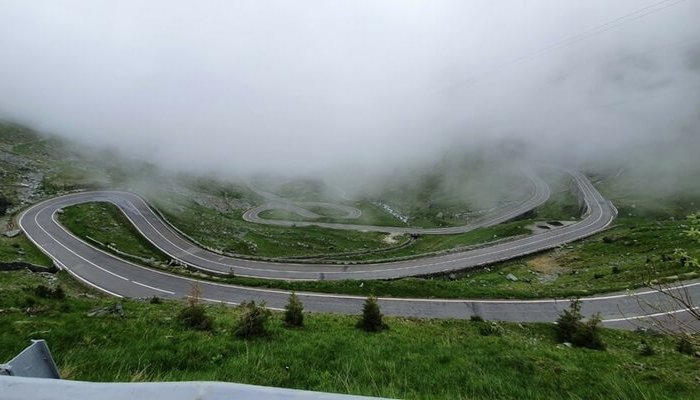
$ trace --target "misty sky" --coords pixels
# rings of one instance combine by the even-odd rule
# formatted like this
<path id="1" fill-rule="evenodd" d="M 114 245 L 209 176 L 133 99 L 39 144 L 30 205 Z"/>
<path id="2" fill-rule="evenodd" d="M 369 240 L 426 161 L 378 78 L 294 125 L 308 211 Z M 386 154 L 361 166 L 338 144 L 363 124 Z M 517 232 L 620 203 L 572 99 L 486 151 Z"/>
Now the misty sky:
<path id="1" fill-rule="evenodd" d="M 660 141 L 671 145 L 700 137 L 700 0 L 624 0 L 418 1 L 402 0 L 290 1 L 34 1 L 0 0 L 0 116 L 92 145 L 111 146 L 170 167 L 238 173 L 264 170 L 307 172 L 357 163 L 369 168 L 428 160 L 447 149 L 468 148 L 514 139 L 533 151 L 558 152 L 564 159 L 581 161 Z"/>

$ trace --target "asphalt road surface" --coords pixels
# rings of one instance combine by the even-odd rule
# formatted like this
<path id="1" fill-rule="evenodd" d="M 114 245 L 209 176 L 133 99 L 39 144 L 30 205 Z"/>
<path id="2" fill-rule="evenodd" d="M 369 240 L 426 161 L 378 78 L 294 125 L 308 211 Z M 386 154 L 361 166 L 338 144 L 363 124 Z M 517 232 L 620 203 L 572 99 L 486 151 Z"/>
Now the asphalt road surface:
<path id="1" fill-rule="evenodd" d="M 588 208 L 585 217 L 577 223 L 527 237 L 471 251 L 391 263 L 356 265 L 310 265 L 242 260 L 224 256 L 198 247 L 167 224 L 139 196 L 132 193 L 107 191 L 77 193 L 51 199 L 33 206 L 20 215 L 20 226 L 28 237 L 59 266 L 87 284 L 114 296 L 180 298 L 187 296 L 193 284 L 198 284 L 204 301 L 236 304 L 250 300 L 265 301 L 268 307 L 281 309 L 287 302 L 289 292 L 214 283 L 170 274 L 125 261 L 92 246 L 73 235 L 57 222 L 56 213 L 64 207 L 85 202 L 110 202 L 118 206 L 144 236 L 172 258 L 202 269 L 223 272 L 233 271 L 238 275 L 280 279 L 378 279 L 430 274 L 470 268 L 548 249 L 588 236 L 608 226 L 615 217 L 616 211 L 612 204 L 603 198 L 586 177 L 577 172 L 571 172 Z M 383 314 L 397 316 L 439 318 L 468 318 L 475 314 L 489 320 L 533 322 L 555 320 L 562 309 L 568 307 L 569 301 L 556 299 L 534 300 L 467 300 L 380 298 Z M 652 290 L 623 293 L 582 299 L 584 315 L 599 313 L 607 325 L 628 328 L 635 326 L 643 316 L 654 313 L 659 319 L 668 314 L 682 319 L 688 316 L 664 296 Z M 364 297 L 315 293 L 298 293 L 307 311 L 358 314 L 361 309 Z M 700 301 L 700 282 L 687 282 L 685 289 L 693 300 Z"/>

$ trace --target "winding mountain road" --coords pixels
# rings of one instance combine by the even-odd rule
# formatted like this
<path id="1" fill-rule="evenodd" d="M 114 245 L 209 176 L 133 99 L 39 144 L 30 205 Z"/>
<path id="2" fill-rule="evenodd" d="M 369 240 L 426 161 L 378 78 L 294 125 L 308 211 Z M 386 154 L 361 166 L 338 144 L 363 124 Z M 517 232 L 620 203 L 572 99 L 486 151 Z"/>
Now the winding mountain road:
<path id="1" fill-rule="evenodd" d="M 465 225 L 440 228 L 424 228 L 389 226 L 366 225 L 347 223 L 335 223 L 311 221 L 301 221 L 270 219 L 259 217 L 262 212 L 272 210 L 283 210 L 295 213 L 303 218 L 314 219 L 322 216 L 308 210 L 307 207 L 323 207 L 328 208 L 346 214 L 340 218 L 351 219 L 358 219 L 362 214 L 361 210 L 348 206 L 317 202 L 296 202 L 284 199 L 274 194 L 251 187 L 257 194 L 267 199 L 268 203 L 247 210 L 242 216 L 245 221 L 255 223 L 280 226 L 297 227 L 315 226 L 332 229 L 401 234 L 444 235 L 466 233 L 479 228 L 493 226 L 507 221 L 525 213 L 545 203 L 549 198 L 551 193 L 548 185 L 530 169 L 523 168 L 523 173 L 530 182 L 530 189 L 525 200 L 502 205 L 490 211 L 486 214 Z"/>
<path id="2" fill-rule="evenodd" d="M 598 232 L 608 226 L 616 215 L 615 207 L 601 196 L 585 176 L 577 172 L 570 172 L 584 199 L 587 209 L 585 217 L 579 222 L 538 234 L 470 251 L 390 263 L 354 265 L 316 265 L 254 261 L 227 257 L 201 248 L 188 240 L 159 217 L 140 196 L 132 193 L 106 191 L 77 193 L 50 199 L 29 208 L 19 218 L 20 227 L 30 239 L 59 266 L 87 284 L 115 296 L 181 298 L 187 296 L 195 282 L 199 285 L 203 300 L 236 304 L 249 300 L 266 301 L 270 308 L 283 308 L 290 292 L 222 284 L 179 276 L 135 264 L 100 250 L 76 237 L 57 222 L 56 215 L 63 207 L 86 202 L 109 202 L 115 204 L 145 237 L 164 252 L 183 263 L 205 270 L 220 272 L 234 271 L 237 275 L 276 279 L 385 279 L 438 273 L 469 268 L 553 248 Z M 468 300 L 379 298 L 383 313 L 396 316 L 440 318 L 468 318 L 473 315 L 479 315 L 486 319 L 530 322 L 555 320 L 562 309 L 568 307 L 569 301 L 553 299 L 523 301 L 519 300 Z M 583 311 L 587 314 L 600 313 L 605 323 L 612 326 L 628 327 L 651 311 L 640 304 L 648 303 L 672 311 L 672 315 L 682 315 L 665 297 L 653 291 L 639 291 L 634 295 L 623 293 L 583 299 Z M 298 293 L 308 311 L 356 314 L 361 310 L 364 297 L 318 293 Z M 696 301 L 700 301 L 700 282 L 689 282 L 685 288 Z"/>

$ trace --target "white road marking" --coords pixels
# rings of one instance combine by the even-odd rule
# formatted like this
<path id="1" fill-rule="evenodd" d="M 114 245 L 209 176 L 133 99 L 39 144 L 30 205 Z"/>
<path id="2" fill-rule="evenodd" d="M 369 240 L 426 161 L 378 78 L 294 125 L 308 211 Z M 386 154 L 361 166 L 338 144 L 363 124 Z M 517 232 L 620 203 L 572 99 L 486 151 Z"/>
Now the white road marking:
<path id="1" fill-rule="evenodd" d="M 615 322 L 635 320 L 651 318 L 672 315 L 680 313 L 689 312 L 693 310 L 698 310 L 700 307 L 696 306 L 691 308 L 685 308 L 673 310 L 660 312 L 649 314 L 618 318 L 606 319 L 600 321 L 602 322 Z"/>
<path id="2" fill-rule="evenodd" d="M 170 294 L 170 295 L 174 295 L 175 294 L 174 292 L 158 288 L 141 283 L 133 280 L 130 281 L 138 285 L 154 290 Z"/>
<path id="3" fill-rule="evenodd" d="M 107 273 L 123 280 L 129 280 L 122 276 L 105 269 L 96 264 L 82 256 L 78 254 L 74 251 L 59 241 L 39 224 L 37 218 L 39 214 L 38 212 L 34 218 L 37 225 L 43 232 L 58 244 L 69 252 L 73 254 L 77 257 L 92 265 L 106 273 Z M 53 219 L 55 214 L 55 210 L 51 217 Z"/>

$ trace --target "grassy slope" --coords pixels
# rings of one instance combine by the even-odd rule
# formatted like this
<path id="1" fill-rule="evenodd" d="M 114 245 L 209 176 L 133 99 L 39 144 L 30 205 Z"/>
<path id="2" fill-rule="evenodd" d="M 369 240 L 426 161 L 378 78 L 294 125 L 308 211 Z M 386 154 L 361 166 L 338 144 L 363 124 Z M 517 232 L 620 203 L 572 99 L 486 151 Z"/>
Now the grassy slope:
<path id="1" fill-rule="evenodd" d="M 425 193 L 415 199 L 413 191 L 424 191 L 431 186 L 429 182 L 419 182 L 424 186 L 409 188 L 404 191 L 404 196 L 412 200 L 406 207 L 411 210 L 409 223 L 403 223 L 369 200 L 362 200 L 349 205 L 362 209 L 363 215 L 358 219 L 350 220 L 336 217 L 338 212 L 320 207 L 308 207 L 323 217 L 315 219 L 307 219 L 295 213 L 284 210 L 268 210 L 260 213 L 260 218 L 296 221 L 325 222 L 389 226 L 407 226 L 428 228 L 458 226 L 464 225 L 469 221 L 463 214 L 468 211 L 470 206 L 465 199 L 450 198 L 447 204 L 437 202 Z M 577 200 L 569 189 L 570 177 L 566 174 L 553 170 L 547 170 L 544 175 L 549 183 L 552 190 L 552 194 L 548 202 L 540 207 L 532 214 L 541 220 L 551 219 L 558 220 L 568 220 L 577 219 L 580 213 L 577 204 Z M 447 215 L 440 218 L 436 217 L 440 214 Z M 454 215 L 462 215 L 459 219 Z"/>
<path id="2" fill-rule="evenodd" d="M 337 210 L 315 206 L 305 207 L 314 212 L 322 216 L 316 219 L 308 219 L 295 213 L 288 211 L 279 209 L 262 211 L 259 216 L 264 219 L 273 219 L 293 221 L 321 222 L 328 223 L 355 224 L 366 225 L 389 226 L 406 227 L 408 225 L 387 213 L 378 206 L 365 200 L 347 204 L 362 211 L 362 215 L 356 219 L 341 218 L 342 214 Z"/>
<path id="3" fill-rule="evenodd" d="M 498 226 L 476 230 L 467 234 L 431 236 L 418 238 L 413 245 L 395 250 L 391 250 L 391 246 L 385 243 L 386 252 L 368 255 L 339 257 L 333 255 L 338 240 L 343 244 L 345 251 L 361 251 L 370 249 L 361 240 L 369 234 L 353 232 L 332 231 L 322 236 L 318 229 L 286 228 L 276 230 L 298 235 L 298 240 L 309 238 L 316 239 L 322 243 L 333 243 L 329 246 L 320 246 L 314 239 L 303 243 L 306 250 L 302 255 L 315 255 L 315 250 L 328 253 L 330 258 L 353 261 L 368 259 L 378 260 L 418 255 L 448 249 L 484 243 L 499 238 L 524 234 L 529 232 L 525 227 L 533 222 L 530 220 L 522 220 L 503 224 Z M 144 240 L 115 206 L 105 203 L 90 203 L 68 207 L 59 219 L 67 228 L 83 238 L 92 238 L 104 243 L 114 243 L 119 250 L 145 258 L 168 261 Z M 291 256 L 299 254 L 286 254 L 279 248 L 275 248 L 273 254 L 280 256 Z M 407 239 L 398 237 L 396 247 Z M 179 220 L 175 215 L 167 218 Z M 347 245 L 354 244 L 357 237 L 358 246 Z M 378 234 L 371 236 L 384 237 L 384 235 Z"/>
<path id="4" fill-rule="evenodd" d="M 547 171 L 546 175 L 553 192 L 549 201 L 524 219 L 507 224 L 458 235 L 423 235 L 407 246 L 392 250 L 398 244 L 391 245 L 384 241 L 386 234 L 343 231 L 313 227 L 299 227 L 289 228 L 251 224 L 241 220 L 241 215 L 245 208 L 234 208 L 223 211 L 192 202 L 188 197 L 162 191 L 148 196 L 155 206 L 164 213 L 173 224 L 207 246 L 237 254 L 266 257 L 314 257 L 327 254 L 331 258 L 344 261 L 388 260 L 394 258 L 407 257 L 482 243 L 498 238 L 528 233 L 524 227 L 536 220 L 572 220 L 578 217 L 577 201 L 568 189 L 570 181 L 569 177 L 556 171 Z M 224 185 L 213 181 L 197 187 L 197 195 L 219 197 L 226 190 Z M 295 214 L 275 210 L 263 214 L 284 219 L 288 217 L 293 220 L 300 218 Z M 246 199 L 247 194 L 245 188 L 229 188 L 228 193 L 236 193 L 239 198 Z M 378 215 L 364 216 L 369 219 L 351 222 L 366 223 L 377 223 L 377 219 L 388 223 Z M 407 237 L 397 237 L 400 244 L 406 242 Z M 344 255 L 358 251 L 368 253 L 359 255 Z M 434 221 L 425 226 L 438 226 L 438 222 Z M 378 208 L 370 204 L 365 211 Z M 186 187 L 196 186 L 185 182 Z"/>
<path id="5" fill-rule="evenodd" d="M 10 358 L 35 338 L 47 339 L 63 376 L 70 379 L 103 381 L 218 380 L 324 391 L 405 398 L 535 399 L 544 398 L 630 399 L 690 399 L 696 397 L 698 360 L 675 352 L 673 341 L 664 337 L 644 337 L 636 333 L 604 330 L 602 335 L 609 349 L 603 352 L 565 347 L 554 343 L 552 325 L 534 324 L 504 324 L 504 336 L 480 336 L 478 323 L 464 321 L 387 319 L 391 330 L 376 334 L 367 334 L 354 328 L 355 317 L 317 314 L 307 316 L 307 326 L 302 329 L 285 329 L 275 313 L 269 337 L 246 341 L 233 338 L 231 327 L 239 311 L 220 306 L 207 306 L 217 322 L 213 333 L 185 331 L 176 325 L 174 318 L 180 305 L 172 301 L 157 305 L 133 300 L 124 302 L 125 316 L 86 317 L 86 312 L 96 307 L 113 304 L 114 300 L 80 294 L 86 291 L 63 274 L 58 279 L 70 295 L 67 300 L 36 299 L 31 289 L 44 281 L 44 277 L 22 271 L 0 273 L 0 327 L 0 362 Z M 49 309 L 30 317 L 21 309 L 30 298 Z M 640 356 L 637 347 L 643 337 L 656 349 L 656 356 Z"/>
<path id="6" fill-rule="evenodd" d="M 267 257 L 291 257 L 314 256 L 321 254 L 336 255 L 330 258 L 352 261 L 361 261 L 367 259 L 387 259 L 415 255 L 430 251 L 436 251 L 493 240 L 493 235 L 503 237 L 526 233 L 523 228 L 527 223 L 519 222 L 514 225 L 486 229 L 478 232 L 459 235 L 422 236 L 416 240 L 412 246 L 395 251 L 382 252 L 395 246 L 384 241 L 387 235 L 382 233 L 347 231 L 309 227 L 278 227 L 253 224 L 242 221 L 238 214 L 225 214 L 209 209 L 193 205 L 180 213 L 164 212 L 169 221 L 205 245 L 237 254 Z M 343 253 L 383 251 L 379 254 L 356 256 L 344 256 Z M 399 243 L 407 240 L 405 236 L 397 237 Z"/>
<path id="7" fill-rule="evenodd" d="M 52 264 L 50 259 L 38 250 L 27 238 L 22 235 L 12 238 L 8 238 L 4 236 L 0 236 L 0 263 L 19 262 L 25 262 L 40 266 L 44 266 L 48 267 Z"/>
<path id="8" fill-rule="evenodd" d="M 166 262 L 170 259 L 143 237 L 120 211 L 116 206 L 108 203 L 89 203 L 65 208 L 63 214 L 59 215 L 59 221 L 75 234 L 93 244 L 109 245 L 115 249 L 145 259 L 152 259 L 156 261 Z M 98 215 L 103 217 L 99 220 L 94 217 Z"/>
<path id="9" fill-rule="evenodd" d="M 87 161 L 78 163 L 74 162 L 78 156 L 62 142 L 56 139 L 40 136 L 26 127 L 0 122 L 0 194 L 9 199 L 14 209 L 24 205 L 23 201 L 38 201 L 48 196 L 79 187 L 91 187 L 94 183 L 94 166 Z M 51 266 L 51 261 L 23 236 L 12 238 L 0 237 L 0 262 L 10 262 L 21 261 L 43 266 Z M 16 228 L 10 216 L 0 217 L 0 233 Z M 38 188 L 34 189 L 28 187 L 36 183 Z"/>

